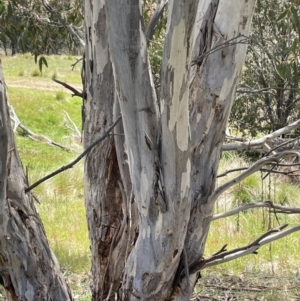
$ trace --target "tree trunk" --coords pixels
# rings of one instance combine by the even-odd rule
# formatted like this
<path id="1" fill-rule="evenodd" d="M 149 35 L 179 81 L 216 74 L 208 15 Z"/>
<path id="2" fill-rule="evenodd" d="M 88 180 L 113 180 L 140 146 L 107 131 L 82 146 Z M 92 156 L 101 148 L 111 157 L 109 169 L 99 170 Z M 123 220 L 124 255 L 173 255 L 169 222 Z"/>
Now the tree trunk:
<path id="1" fill-rule="evenodd" d="M 169 12 L 161 75 L 161 102 L 158 108 L 147 52 L 147 43 L 142 28 L 142 18 L 141 1 L 135 0 L 124 2 L 117 0 L 85 0 L 86 33 L 85 86 L 87 97 L 85 101 L 85 147 L 93 142 L 121 113 L 122 123 L 110 138 L 91 153 L 86 160 L 86 204 L 92 248 L 93 300 L 188 300 L 198 277 L 215 200 L 214 190 L 219 159 L 227 122 L 235 90 L 245 57 L 246 49 L 244 34 L 248 36 L 255 0 L 204 0 L 170 1 Z"/>
<path id="2" fill-rule="evenodd" d="M 0 62 L 0 207 L 0 273 L 8 300 L 18 301 L 23 300 L 29 301 L 32 300 L 72 300 L 71 294 L 69 288 L 64 280 L 56 258 L 49 246 L 42 223 L 35 208 L 33 199 L 31 193 L 25 194 L 25 189 L 28 185 L 18 153 L 15 144 L 9 116 L 5 88 L 5 83 Z"/>

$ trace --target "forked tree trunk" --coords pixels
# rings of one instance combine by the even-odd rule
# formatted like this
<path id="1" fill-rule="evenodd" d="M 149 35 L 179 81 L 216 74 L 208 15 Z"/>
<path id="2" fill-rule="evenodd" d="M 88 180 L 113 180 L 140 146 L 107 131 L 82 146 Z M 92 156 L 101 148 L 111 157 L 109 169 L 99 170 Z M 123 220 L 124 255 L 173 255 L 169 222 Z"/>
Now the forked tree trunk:
<path id="1" fill-rule="evenodd" d="M 245 57 L 246 47 L 243 35 L 248 35 L 254 8 L 255 0 L 242 1 L 238 0 L 182 0 L 170 1 L 169 12 L 161 75 L 161 101 L 158 108 L 148 57 L 147 44 L 143 31 L 141 1 L 135 0 L 124 1 L 114 0 L 85 0 L 86 33 L 85 86 L 86 91 L 85 110 L 85 147 L 94 141 L 121 113 L 122 122 L 111 137 L 91 153 L 86 160 L 85 178 L 86 186 L 86 203 L 93 257 L 92 267 L 93 275 L 93 300 L 188 300 L 197 279 L 215 201 L 214 191 L 218 164 L 226 126 L 235 90 Z"/>
<path id="2" fill-rule="evenodd" d="M 22 300 L 26 301 L 41 300 L 72 300 L 70 291 L 64 279 L 56 258 L 49 246 L 42 223 L 35 208 L 33 199 L 31 193 L 25 194 L 25 189 L 28 185 L 18 153 L 15 144 L 9 116 L 6 96 L 4 79 L 0 61 L 0 273 L 7 296 L 8 300 L 18 301 Z"/>

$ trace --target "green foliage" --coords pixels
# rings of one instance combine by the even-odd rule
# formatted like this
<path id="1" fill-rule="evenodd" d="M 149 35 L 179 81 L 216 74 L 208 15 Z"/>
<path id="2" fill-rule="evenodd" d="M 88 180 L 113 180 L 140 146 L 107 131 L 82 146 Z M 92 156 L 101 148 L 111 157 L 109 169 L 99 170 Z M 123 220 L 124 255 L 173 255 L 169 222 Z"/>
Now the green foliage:
<path id="1" fill-rule="evenodd" d="M 278 129 L 299 118 L 300 118 L 299 87 L 299 83 L 300 63 L 299 59 L 300 53 L 299 41 L 300 35 L 300 24 L 299 20 L 300 10 L 300 0 L 289 0 L 285 1 L 277 0 L 259 0 L 257 4 L 253 21 L 253 27 L 242 79 L 239 90 L 247 90 L 247 93 L 238 93 L 231 114 L 230 121 L 231 125 L 239 131 L 254 137 L 261 132 L 268 133 Z M 248 93 L 253 90 L 260 91 L 255 93 Z"/>
<path id="2" fill-rule="evenodd" d="M 72 50 L 80 46 L 78 41 L 68 28 L 68 26 L 72 26 L 72 28 L 79 36 L 83 36 L 82 27 L 83 23 L 82 4 L 81 0 L 65 1 L 59 1 L 55 0 L 49 1 L 49 5 L 36 0 L 9 0 L 4 2 L 0 2 L 0 46 L 6 53 L 11 48 L 12 54 L 30 52 L 37 56 L 47 54 L 59 53 Z M 47 64 L 43 56 L 39 60 L 39 66 L 41 70 L 43 65 Z"/>

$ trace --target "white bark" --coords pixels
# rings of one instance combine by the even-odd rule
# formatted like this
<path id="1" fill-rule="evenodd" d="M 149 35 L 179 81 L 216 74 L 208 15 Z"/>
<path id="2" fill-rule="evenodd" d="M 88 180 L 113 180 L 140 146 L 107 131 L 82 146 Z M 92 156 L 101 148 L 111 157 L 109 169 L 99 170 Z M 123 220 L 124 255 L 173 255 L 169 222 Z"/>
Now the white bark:
<path id="1" fill-rule="evenodd" d="M 112 105 L 116 116 L 121 112 L 123 125 L 115 131 L 116 136 L 88 156 L 86 163 L 86 189 L 87 211 L 92 246 L 94 283 L 93 299 L 144 300 L 188 300 L 197 278 L 196 270 L 189 276 L 189 269 L 200 261 L 203 253 L 215 199 L 213 195 L 219 158 L 234 92 L 245 57 L 246 45 L 239 40 L 240 35 L 248 35 L 255 1 L 195 0 L 170 2 L 161 81 L 161 102 L 159 111 L 157 105 L 155 92 L 148 60 L 147 43 L 142 27 L 141 1 L 135 0 L 124 2 L 116 0 L 86 1 L 85 6 L 87 39 L 85 64 L 86 80 L 85 88 L 87 97 L 85 104 L 86 113 L 85 130 L 85 146 L 89 145 L 113 120 Z"/>
<path id="2" fill-rule="evenodd" d="M 72 300 L 71 294 L 61 272 L 56 258 L 49 246 L 42 223 L 35 208 L 33 198 L 31 193 L 25 194 L 25 190 L 28 184 L 23 169 L 15 144 L 8 110 L 3 73 L 0 62 L 0 274 L 3 280 L 4 285 L 8 300 L 18 301 L 43 300 Z"/>
<path id="3" fill-rule="evenodd" d="M 100 144 L 87 156 L 85 164 L 85 193 L 87 217 L 91 244 L 93 285 L 92 283 L 93 300 L 101 300 L 112 298 L 120 285 L 126 257 L 132 247 L 135 237 L 137 218 L 135 218 L 135 204 L 131 202 L 132 196 L 131 179 L 130 181 L 127 159 L 128 154 L 125 148 L 122 124 L 118 124 L 114 131 L 115 135 L 110 136 L 106 141 Z M 98 1 L 86 0 L 85 5 L 86 44 L 84 70 L 85 75 L 84 100 L 84 113 L 85 117 L 84 130 L 84 143 L 85 149 L 102 135 L 120 114 L 115 88 L 107 34 L 108 28 L 106 17 L 105 0 Z"/>

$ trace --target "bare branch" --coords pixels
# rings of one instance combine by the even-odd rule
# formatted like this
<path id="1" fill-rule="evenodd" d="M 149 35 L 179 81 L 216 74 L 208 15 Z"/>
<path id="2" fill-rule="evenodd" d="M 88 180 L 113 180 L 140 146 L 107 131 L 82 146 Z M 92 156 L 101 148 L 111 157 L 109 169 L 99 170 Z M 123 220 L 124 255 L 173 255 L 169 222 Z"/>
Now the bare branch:
<path id="1" fill-rule="evenodd" d="M 258 249 L 262 246 L 271 242 L 279 239 L 291 234 L 292 233 L 300 230 L 300 225 L 291 228 L 283 231 L 281 231 L 289 225 L 285 224 L 277 228 L 270 230 L 261 236 L 256 240 L 252 243 L 246 246 L 229 251 L 222 252 L 216 256 L 212 256 L 211 258 L 206 259 L 202 265 L 201 269 L 203 269 L 224 263 L 250 254 L 256 254 Z"/>
<path id="2" fill-rule="evenodd" d="M 231 173 L 241 171 L 246 170 L 250 167 L 239 167 L 241 168 L 237 168 L 231 169 L 226 171 L 221 174 L 217 175 L 217 178 L 223 177 Z"/>
<path id="3" fill-rule="evenodd" d="M 270 173 L 282 174 L 287 176 L 294 173 L 299 171 L 299 169 L 295 170 L 287 171 L 274 170 L 274 169 L 261 168 L 260 171 Z M 246 170 L 250 167 L 246 166 L 248 167 L 243 167 L 232 169 L 226 171 L 221 174 L 217 175 L 217 178 L 220 178 L 225 176 L 231 173 L 241 171 Z M 284 164 L 279 163 L 271 164 L 274 167 L 291 167 L 298 166 L 300 165 L 300 161 L 299 163 L 295 163 L 289 164 L 290 163 Z"/>
<path id="4" fill-rule="evenodd" d="M 80 136 L 81 138 L 81 133 L 75 123 L 71 118 L 68 113 L 64 110 L 63 111 L 65 114 L 67 118 L 71 123 L 73 126 L 73 130 L 72 128 L 68 126 L 69 129 L 76 132 L 79 138 Z"/>
<path id="5" fill-rule="evenodd" d="M 193 59 L 191 63 L 192 66 L 198 64 L 199 64 L 207 57 L 213 53 L 228 47 L 238 44 L 248 44 L 249 42 L 249 37 L 243 36 L 244 35 L 240 35 L 238 36 L 233 38 L 221 44 L 218 44 L 212 48 L 208 51 Z"/>
<path id="6" fill-rule="evenodd" d="M 27 193 L 42 183 L 60 173 L 70 168 L 71 168 L 77 163 L 86 155 L 99 143 L 105 139 L 122 118 L 123 117 L 119 116 L 116 121 L 112 124 L 102 136 L 94 142 L 88 147 L 87 147 L 85 151 L 81 154 L 74 160 L 72 162 L 65 166 L 63 166 L 59 169 L 53 172 L 39 180 L 27 188 L 25 189 L 25 193 Z"/>
<path id="7" fill-rule="evenodd" d="M 274 87 L 267 87 L 269 88 L 255 89 L 245 89 L 241 88 L 237 89 L 236 93 L 240 93 L 253 94 L 265 92 L 272 90 L 284 90 L 282 91 L 291 90 L 300 90 L 300 88 L 290 88 Z"/>
<path id="8" fill-rule="evenodd" d="M 212 217 L 211 220 L 212 221 L 219 219 L 228 217 L 236 214 L 242 211 L 244 211 L 252 209 L 265 207 L 266 208 L 270 208 L 274 209 L 270 212 L 277 213 L 292 214 L 296 214 L 300 213 L 300 208 L 291 207 L 278 205 L 274 204 L 270 201 L 265 201 L 267 202 L 263 202 L 251 203 L 238 207 L 226 212 L 217 214 Z"/>
<path id="9" fill-rule="evenodd" d="M 261 146 L 269 140 L 271 140 L 291 131 L 299 127 L 300 125 L 300 119 L 290 124 L 263 137 L 262 138 L 250 141 L 234 143 L 230 144 L 224 144 L 222 147 L 222 151 L 240 150 L 245 149 L 256 148 Z"/>
<path id="10" fill-rule="evenodd" d="M 278 149 L 283 148 L 281 147 L 286 146 L 290 149 L 294 147 L 294 143 L 295 144 L 299 144 L 299 137 L 297 137 L 293 139 L 286 139 L 288 140 L 278 145 L 272 149 L 267 153 L 264 155 L 268 155 Z M 293 144 L 293 145 L 289 145 L 292 144 Z"/>
<path id="11" fill-rule="evenodd" d="M 81 98 L 83 98 L 83 94 L 73 87 L 68 84 L 54 78 L 52 78 L 53 81 L 63 86 L 74 93 L 72 96 L 77 96 Z"/>
<path id="12" fill-rule="evenodd" d="M 222 247 L 223 248 L 208 259 L 204 259 L 191 265 L 189 268 L 191 274 L 195 273 L 206 268 L 221 264 L 250 254 L 257 254 L 257 250 L 262 246 L 271 242 L 279 239 L 291 234 L 292 233 L 300 230 L 300 225 L 298 225 L 289 229 L 282 231 L 284 229 L 289 225 L 285 224 L 277 228 L 272 229 L 262 235 L 257 239 L 253 242 L 243 247 L 234 249 L 230 251 L 226 251 L 226 245 Z"/>
<path id="13" fill-rule="evenodd" d="M 157 6 L 150 20 L 147 28 L 145 32 L 145 36 L 147 41 L 148 46 L 153 37 L 155 30 L 157 24 L 164 11 L 165 8 L 168 2 L 168 0 L 161 0 L 157 5 Z"/>
<path id="14" fill-rule="evenodd" d="M 236 177 L 230 180 L 222 185 L 216 189 L 212 196 L 212 199 L 216 199 L 218 197 L 226 190 L 232 186 L 240 182 L 245 179 L 245 178 L 258 171 L 264 166 L 270 164 L 277 164 L 279 163 L 281 159 L 286 158 L 293 156 L 295 156 L 299 157 L 299 152 L 290 150 L 292 151 L 285 151 L 278 154 L 274 155 L 271 157 L 265 157 L 257 161 L 250 167 L 245 171 Z"/>
<path id="15" fill-rule="evenodd" d="M 72 67 L 72 71 L 73 71 L 75 67 L 79 62 L 83 60 L 83 57 L 80 58 L 75 60 L 77 61 L 71 65 Z"/>
<path id="16" fill-rule="evenodd" d="M 14 123 L 14 133 L 18 127 L 19 128 L 28 134 L 31 139 L 38 141 L 44 142 L 51 145 L 56 146 L 64 150 L 71 151 L 73 151 L 71 149 L 52 140 L 46 136 L 39 134 L 37 134 L 32 131 L 22 124 L 17 115 L 12 105 L 8 104 L 9 108 L 9 114 L 11 119 Z"/>
<path id="17" fill-rule="evenodd" d="M 21 123 L 21 122 L 18 117 L 13 107 L 13 106 L 8 103 L 9 113 L 9 115 L 11 120 L 14 124 L 13 128 L 13 132 L 15 133 L 17 129 Z"/>

